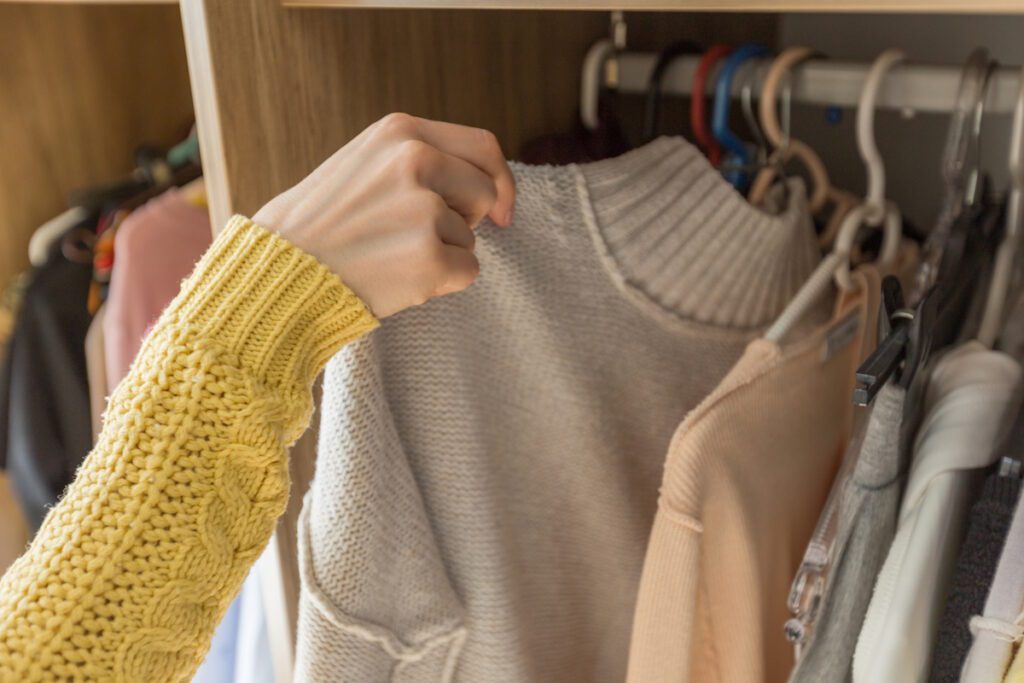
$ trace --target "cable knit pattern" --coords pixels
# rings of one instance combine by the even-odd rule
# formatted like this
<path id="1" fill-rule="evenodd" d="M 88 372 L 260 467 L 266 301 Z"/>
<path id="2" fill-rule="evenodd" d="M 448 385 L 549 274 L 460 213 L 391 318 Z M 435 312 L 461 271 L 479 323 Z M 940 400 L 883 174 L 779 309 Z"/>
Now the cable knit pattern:
<path id="1" fill-rule="evenodd" d="M 51 510 L 35 541 L 0 582 L 0 677 L 4 681 L 187 681 L 204 656 L 214 628 L 272 533 L 274 522 L 285 508 L 289 483 L 285 449 L 304 429 L 312 412 L 311 384 L 329 357 L 348 342 L 375 327 L 376 321 L 359 299 L 315 259 L 242 217 L 234 217 L 147 338 L 130 372 L 112 395 L 101 436 L 60 503 Z"/>

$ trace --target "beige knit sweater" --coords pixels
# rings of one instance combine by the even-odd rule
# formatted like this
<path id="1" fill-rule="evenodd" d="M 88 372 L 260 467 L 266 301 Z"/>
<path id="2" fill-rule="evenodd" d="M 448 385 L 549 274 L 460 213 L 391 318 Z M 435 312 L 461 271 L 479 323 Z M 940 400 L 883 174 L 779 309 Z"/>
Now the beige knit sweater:
<path id="1" fill-rule="evenodd" d="M 514 167 L 519 193 L 514 227 L 500 233 L 483 226 L 477 248 L 483 271 L 475 287 L 388 319 L 376 334 L 346 349 L 328 366 L 316 477 L 304 506 L 300 544 L 302 579 L 296 681 L 520 683 L 620 683 L 624 679 L 635 600 L 667 446 L 680 420 L 720 383 L 751 337 L 778 313 L 816 264 L 818 255 L 801 188 L 794 184 L 790 205 L 779 218 L 752 209 L 691 146 L 678 139 L 663 139 L 617 159 L 579 167 Z"/>
<path id="2" fill-rule="evenodd" d="M 643 570 L 630 652 L 629 683 L 772 683 L 786 681 L 793 664 L 792 647 L 783 637 L 788 591 L 826 498 L 847 441 L 853 414 L 852 393 L 855 368 L 874 347 L 880 285 L 878 273 L 868 265 L 854 273 L 857 290 L 838 301 L 832 321 L 781 346 L 762 339 L 755 340 L 718 388 L 682 424 L 673 439 L 666 464 L 659 505 Z"/>

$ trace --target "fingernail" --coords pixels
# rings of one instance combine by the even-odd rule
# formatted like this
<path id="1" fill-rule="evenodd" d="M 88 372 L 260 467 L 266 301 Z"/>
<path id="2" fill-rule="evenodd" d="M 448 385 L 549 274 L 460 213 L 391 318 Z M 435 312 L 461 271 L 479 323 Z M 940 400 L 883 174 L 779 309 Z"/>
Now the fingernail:
<path id="1" fill-rule="evenodd" d="M 505 214 L 503 223 L 507 228 L 513 221 L 513 208 L 510 207 Z"/>

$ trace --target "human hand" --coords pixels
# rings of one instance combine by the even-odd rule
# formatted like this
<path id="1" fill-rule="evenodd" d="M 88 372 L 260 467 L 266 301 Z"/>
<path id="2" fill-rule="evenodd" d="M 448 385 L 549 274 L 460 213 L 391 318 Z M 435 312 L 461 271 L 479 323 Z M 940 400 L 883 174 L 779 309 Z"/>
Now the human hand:
<path id="1" fill-rule="evenodd" d="M 475 280 L 480 266 L 474 254 L 475 228 L 485 216 L 503 227 L 511 224 L 515 193 L 514 180 L 494 135 L 481 129 L 423 119 L 403 114 L 390 114 L 366 129 L 295 186 L 273 199 L 256 213 L 252 220 L 277 233 L 325 264 L 355 292 L 379 319 L 438 296 L 463 290 Z"/>

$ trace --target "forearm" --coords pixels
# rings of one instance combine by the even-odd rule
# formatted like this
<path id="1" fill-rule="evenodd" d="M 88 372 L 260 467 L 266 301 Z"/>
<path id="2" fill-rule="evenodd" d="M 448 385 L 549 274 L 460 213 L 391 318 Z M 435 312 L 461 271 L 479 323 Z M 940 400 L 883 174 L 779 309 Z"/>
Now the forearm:
<path id="1" fill-rule="evenodd" d="M 50 513 L 32 545 L 0 582 L 0 680 L 128 680 L 169 681 L 187 679 L 201 660 L 215 626 L 269 538 L 288 496 L 286 449 L 304 430 L 312 410 L 311 385 L 325 363 L 339 348 L 376 326 L 376 320 L 352 292 L 313 258 L 251 223 L 236 218 L 197 268 L 150 334 L 128 376 L 111 398 L 101 436 L 60 503 Z"/>

